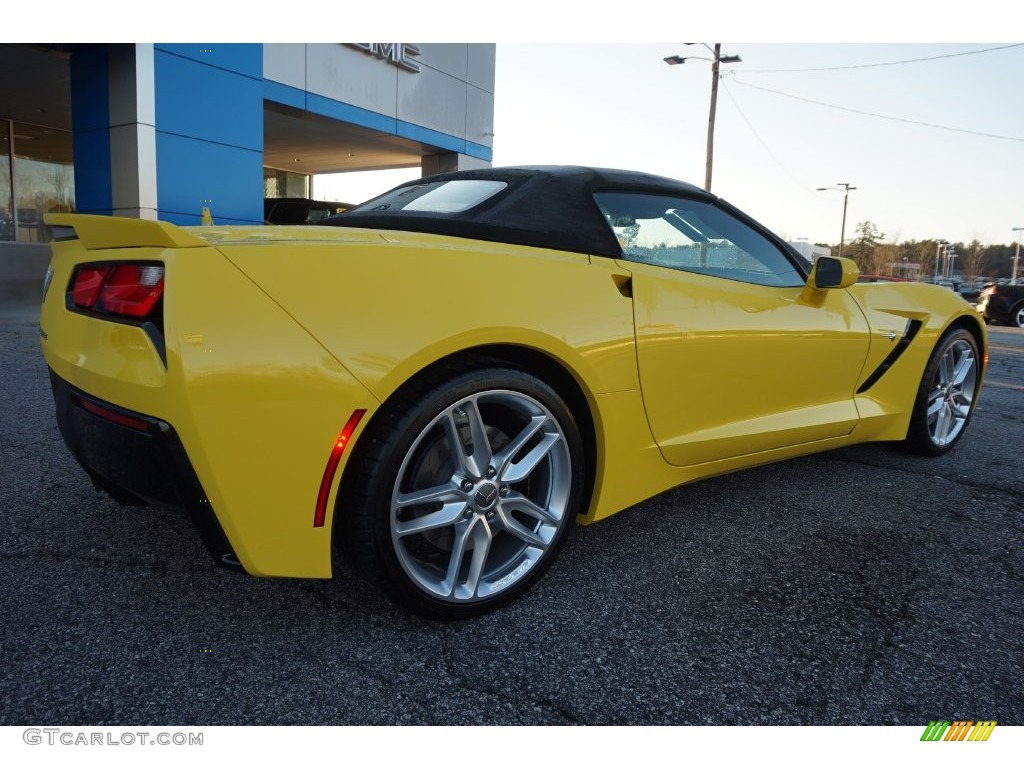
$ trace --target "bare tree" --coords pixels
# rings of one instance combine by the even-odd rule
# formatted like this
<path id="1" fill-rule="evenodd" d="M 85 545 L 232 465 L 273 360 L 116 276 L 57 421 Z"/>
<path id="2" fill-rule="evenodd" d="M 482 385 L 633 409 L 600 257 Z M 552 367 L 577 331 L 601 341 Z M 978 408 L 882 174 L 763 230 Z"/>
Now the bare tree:
<path id="1" fill-rule="evenodd" d="M 49 174 L 49 180 L 53 188 L 53 196 L 48 207 L 52 212 L 69 212 L 73 210 L 71 195 L 72 184 L 69 167 L 62 165 L 56 165 Z"/>
<path id="2" fill-rule="evenodd" d="M 968 282 L 973 282 L 981 273 L 986 250 L 979 240 L 975 237 L 965 248 L 961 255 L 964 274 Z"/>

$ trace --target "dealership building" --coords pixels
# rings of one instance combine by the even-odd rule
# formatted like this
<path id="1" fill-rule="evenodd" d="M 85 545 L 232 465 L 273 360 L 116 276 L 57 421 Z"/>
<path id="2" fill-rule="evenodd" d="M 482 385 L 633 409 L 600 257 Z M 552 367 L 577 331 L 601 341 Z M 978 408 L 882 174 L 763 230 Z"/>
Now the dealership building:
<path id="1" fill-rule="evenodd" d="M 0 135 L 0 280 L 35 279 L 46 269 L 48 232 L 43 214 L 67 211 L 157 219 L 185 225 L 200 224 L 206 207 L 217 224 L 262 224 L 265 197 L 310 197 L 313 174 L 419 167 L 423 174 L 489 166 L 492 158 L 495 66 L 494 44 L 160 44 L 0 45 Z"/>

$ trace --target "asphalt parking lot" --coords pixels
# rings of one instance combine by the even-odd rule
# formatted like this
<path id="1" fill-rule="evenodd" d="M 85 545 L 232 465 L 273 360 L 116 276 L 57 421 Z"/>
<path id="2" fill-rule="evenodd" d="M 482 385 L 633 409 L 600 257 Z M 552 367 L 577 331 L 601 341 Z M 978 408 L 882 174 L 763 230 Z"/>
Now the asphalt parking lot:
<path id="1" fill-rule="evenodd" d="M 577 529 L 549 576 L 524 599 L 500 613 L 462 624 L 438 625 L 405 616 L 339 564 L 334 581 L 262 580 L 215 568 L 186 519 L 166 512 L 124 508 L 96 492 L 60 441 L 32 317 L 0 311 L 0 521 L 0 725 L 263 724 L 707 724 L 925 725 L 934 719 L 988 719 L 1024 725 L 1024 559 L 1021 554 L 1024 516 L 1024 330 L 993 328 L 990 374 L 972 426 L 957 450 L 940 459 L 920 460 L 883 445 L 861 446 L 706 481 L 661 495 L 596 526 Z"/>

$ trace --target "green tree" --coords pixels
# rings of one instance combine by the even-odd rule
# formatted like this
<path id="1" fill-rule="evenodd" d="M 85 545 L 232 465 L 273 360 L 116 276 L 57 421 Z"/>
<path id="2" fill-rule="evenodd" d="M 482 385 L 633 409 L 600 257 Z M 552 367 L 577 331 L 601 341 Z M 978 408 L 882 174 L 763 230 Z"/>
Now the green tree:
<path id="1" fill-rule="evenodd" d="M 856 245 L 860 245 L 871 248 L 875 247 L 884 239 L 885 235 L 879 231 L 876 225 L 870 221 L 865 221 L 858 224 L 855 229 L 856 237 L 853 242 Z"/>
<path id="2" fill-rule="evenodd" d="M 876 274 L 885 273 L 885 265 L 881 261 L 894 259 L 891 254 L 883 253 L 879 247 L 885 237 L 872 221 L 865 221 L 858 224 L 855 228 L 855 236 L 844 254 L 855 261 L 864 274 Z"/>

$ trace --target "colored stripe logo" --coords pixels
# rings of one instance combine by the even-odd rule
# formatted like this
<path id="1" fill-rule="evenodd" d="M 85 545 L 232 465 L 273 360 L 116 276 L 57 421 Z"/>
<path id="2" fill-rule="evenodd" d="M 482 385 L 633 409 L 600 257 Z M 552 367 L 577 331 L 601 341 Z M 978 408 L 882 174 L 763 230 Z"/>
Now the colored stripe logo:
<path id="1" fill-rule="evenodd" d="M 920 741 L 987 741 L 997 724 L 997 721 L 930 721 L 921 737 Z"/>

